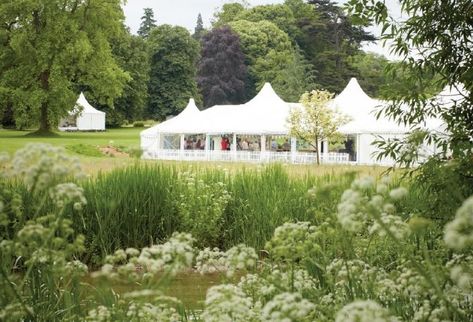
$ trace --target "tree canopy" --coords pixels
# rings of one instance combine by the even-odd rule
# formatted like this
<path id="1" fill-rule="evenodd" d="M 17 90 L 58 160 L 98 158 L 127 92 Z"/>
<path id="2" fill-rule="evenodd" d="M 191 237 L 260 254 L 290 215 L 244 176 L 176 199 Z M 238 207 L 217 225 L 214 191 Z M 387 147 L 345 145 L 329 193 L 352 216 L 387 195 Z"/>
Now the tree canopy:
<path id="1" fill-rule="evenodd" d="M 141 22 L 140 27 L 137 33 L 141 36 L 141 37 L 146 38 L 148 37 L 152 29 L 156 27 L 156 21 L 154 18 L 154 13 L 152 9 L 150 8 L 146 8 L 145 7 L 143 16 L 141 18 Z"/>
<path id="2" fill-rule="evenodd" d="M 100 102 L 112 105 L 115 98 L 121 95 L 124 85 L 130 76 L 122 70 L 113 57 L 109 43 L 110 39 L 121 32 L 124 19 L 120 0 L 98 0 L 93 3 L 68 0 L 55 0 L 41 1 L 28 0 L 20 2 L 16 1 L 1 2 L 0 7 L 0 17 L 2 17 L 2 27 L 0 31 L 0 87 L 9 93 L 12 100 L 15 116 L 18 122 L 37 121 L 41 131 L 49 131 L 53 125 L 73 107 L 78 94 L 78 86 L 86 86 L 93 92 Z"/>
<path id="3" fill-rule="evenodd" d="M 326 140 L 331 141 L 337 141 L 342 137 L 338 130 L 339 127 L 345 124 L 349 121 L 348 117 L 328 107 L 329 101 L 333 98 L 333 94 L 327 91 L 321 90 L 312 90 L 314 91 L 304 93 L 301 97 L 300 102 L 302 107 L 292 109 L 288 119 L 290 135 L 302 140 L 312 146 L 316 152 L 317 164 L 320 164 L 319 143 Z"/>
<path id="4" fill-rule="evenodd" d="M 245 93 L 246 82 L 248 77 L 247 70 L 245 63 L 245 57 L 241 49 L 239 37 L 228 26 L 214 29 L 203 37 L 202 44 L 201 59 L 199 63 L 198 78 L 198 84 L 204 99 L 204 107 L 220 104 L 239 104 L 244 103 L 246 98 Z"/>
<path id="5" fill-rule="evenodd" d="M 196 67 L 199 57 L 199 45 L 197 41 L 193 39 L 188 31 L 183 27 L 167 25 L 160 25 L 152 30 L 149 37 L 150 55 L 150 80 L 148 89 L 149 93 L 149 102 L 147 111 L 147 115 L 153 118 L 164 120 L 167 116 L 178 114 L 186 105 L 190 97 L 193 97 L 199 100 L 198 92 L 196 82 Z"/>

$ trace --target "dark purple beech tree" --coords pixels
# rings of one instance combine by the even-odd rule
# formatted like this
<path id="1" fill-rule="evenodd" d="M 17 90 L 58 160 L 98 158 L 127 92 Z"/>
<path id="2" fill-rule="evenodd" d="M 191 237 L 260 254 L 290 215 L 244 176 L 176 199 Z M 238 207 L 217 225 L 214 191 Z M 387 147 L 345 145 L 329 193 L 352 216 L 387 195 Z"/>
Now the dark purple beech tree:
<path id="1" fill-rule="evenodd" d="M 245 57 L 241 49 L 239 37 L 229 27 L 225 26 L 213 30 L 205 35 L 202 39 L 202 43 L 201 60 L 199 61 L 197 83 L 202 94 L 205 108 L 215 105 L 232 104 L 237 104 L 244 103 L 246 99 L 246 83 L 248 76 L 248 72 L 245 63 Z"/>

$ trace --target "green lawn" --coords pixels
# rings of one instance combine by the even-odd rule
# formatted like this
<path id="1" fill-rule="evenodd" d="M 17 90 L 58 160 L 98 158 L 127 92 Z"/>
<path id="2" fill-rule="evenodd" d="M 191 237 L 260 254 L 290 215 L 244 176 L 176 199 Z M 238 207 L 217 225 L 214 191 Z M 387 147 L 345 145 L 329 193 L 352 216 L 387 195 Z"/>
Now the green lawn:
<path id="1" fill-rule="evenodd" d="M 86 173 L 95 173 L 129 165 L 137 161 L 135 158 L 122 158 L 106 156 L 106 155 L 101 156 L 98 147 L 103 147 L 109 145 L 112 140 L 113 145 L 128 148 L 139 148 L 140 142 L 140 132 L 144 130 L 143 128 L 122 128 L 118 129 L 111 129 L 104 132 L 56 132 L 57 136 L 49 137 L 42 137 L 32 136 L 33 131 L 20 131 L 0 129 L 0 153 L 5 151 L 13 155 L 17 150 L 29 143 L 48 143 L 57 146 L 62 146 L 66 148 L 69 153 L 77 157 L 81 160 L 81 165 Z M 75 152 L 82 150 L 94 150 L 99 157 L 87 155 Z"/>
<path id="2" fill-rule="evenodd" d="M 0 150 L 12 153 L 21 148 L 28 143 L 34 142 L 49 143 L 53 145 L 64 146 L 78 144 L 85 144 L 99 146 L 103 146 L 109 144 L 110 141 L 113 141 L 115 145 L 138 148 L 140 143 L 139 133 L 144 129 L 142 128 L 122 128 L 118 129 L 111 129 L 104 132 L 57 132 L 57 137 L 39 137 L 28 135 L 33 132 L 27 131 L 20 131 L 0 129 Z"/>
<path id="3" fill-rule="evenodd" d="M 113 145 L 128 148 L 139 148 L 140 142 L 140 132 L 144 130 L 143 128 L 121 128 L 119 129 L 111 129 L 104 132 L 57 132 L 57 136 L 53 137 L 41 137 L 31 136 L 32 131 L 20 131 L 0 129 L 0 152 L 6 151 L 11 154 L 29 143 L 48 143 L 54 145 L 66 147 L 74 147 L 78 149 L 68 149 L 69 153 L 80 158 L 82 166 L 86 173 L 93 174 L 105 170 L 110 170 L 115 168 L 129 165 L 138 161 L 134 158 L 126 158 L 110 157 L 105 155 L 97 157 L 74 152 L 74 150 L 84 150 L 83 147 L 78 147 L 78 145 L 85 145 L 89 148 L 109 145 L 112 140 Z M 379 175 L 386 168 L 375 166 L 329 165 L 323 165 L 319 166 L 311 165 L 284 165 L 291 176 L 320 175 L 342 173 L 349 171 L 355 171 L 367 175 Z M 243 169 L 261 167 L 257 164 L 214 162 L 191 162 L 159 161 L 163 163 L 178 164 L 185 167 L 189 165 L 201 168 L 207 168 L 222 167 L 227 169 L 231 172 L 237 172 Z"/>

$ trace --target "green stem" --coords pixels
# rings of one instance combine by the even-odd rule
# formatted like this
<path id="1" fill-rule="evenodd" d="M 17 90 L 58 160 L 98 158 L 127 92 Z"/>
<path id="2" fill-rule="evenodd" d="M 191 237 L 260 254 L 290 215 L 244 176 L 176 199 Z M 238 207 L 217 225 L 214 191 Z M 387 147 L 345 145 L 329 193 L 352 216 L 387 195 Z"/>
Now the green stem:
<path id="1" fill-rule="evenodd" d="M 31 311 L 26 305 L 23 301 L 20 295 L 17 290 L 13 285 L 14 283 L 10 281 L 10 280 L 7 273 L 5 271 L 3 267 L 1 267 L 0 272 L 3 277 L 6 281 L 9 287 L 10 287 L 20 304 L 31 319 L 34 320 L 34 312 Z"/>

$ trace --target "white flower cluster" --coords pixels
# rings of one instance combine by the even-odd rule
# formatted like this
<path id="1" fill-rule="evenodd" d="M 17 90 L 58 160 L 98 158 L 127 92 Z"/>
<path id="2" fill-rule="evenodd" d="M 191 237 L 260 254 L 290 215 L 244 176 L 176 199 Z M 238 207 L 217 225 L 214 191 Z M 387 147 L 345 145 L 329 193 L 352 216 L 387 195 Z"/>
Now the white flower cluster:
<path id="1" fill-rule="evenodd" d="M 343 307 L 336 315 L 335 322 L 398 322 L 399 319 L 391 315 L 390 315 L 389 311 L 377 303 L 369 300 L 363 301 L 359 300 L 351 303 Z"/>
<path id="2" fill-rule="evenodd" d="M 287 292 L 293 292 L 295 291 L 302 294 L 315 290 L 318 284 L 314 278 L 310 276 L 306 269 L 297 268 L 293 271 L 284 271 L 279 269 L 275 269 L 268 275 L 267 279 L 271 285 L 274 285 L 283 290 Z"/>
<path id="3" fill-rule="evenodd" d="M 277 287 L 267 279 L 256 274 L 245 274 L 240 280 L 237 286 L 248 296 L 252 297 L 255 300 L 264 301 L 273 297 L 278 291 Z"/>
<path id="4" fill-rule="evenodd" d="M 273 236 L 270 241 L 266 243 L 266 248 L 270 251 L 271 255 L 277 258 L 285 259 L 294 261 L 302 258 L 308 254 L 308 251 L 312 250 L 316 247 L 315 240 L 317 236 L 316 227 L 311 225 L 309 222 L 298 222 L 296 223 L 284 223 L 283 225 L 276 228 Z"/>
<path id="5" fill-rule="evenodd" d="M 342 227 L 347 230 L 353 232 L 359 232 L 369 225 L 369 234 L 377 234 L 382 237 L 386 236 L 388 233 L 398 239 L 405 237 L 409 232 L 409 227 L 405 221 L 400 217 L 396 215 L 396 208 L 393 203 L 407 196 L 408 192 L 406 188 L 400 187 L 390 190 L 388 189 L 389 178 L 383 178 L 380 183 L 376 185 L 373 178 L 367 177 L 353 181 L 351 188 L 345 191 L 342 196 L 338 208 L 337 218 Z"/>
<path id="6" fill-rule="evenodd" d="M 54 188 L 50 189 L 50 196 L 58 208 L 62 208 L 67 205 L 72 203 L 75 210 L 80 211 L 83 206 L 87 204 L 87 200 L 84 196 L 84 190 L 80 187 L 73 183 L 63 183 L 55 186 Z"/>
<path id="7" fill-rule="evenodd" d="M 232 277 L 237 270 L 247 270 L 254 269 L 256 265 L 258 258 L 256 252 L 253 247 L 248 247 L 244 244 L 240 244 L 233 247 L 226 252 L 225 256 L 227 264 L 227 271 L 226 273 L 227 277 Z"/>
<path id="8" fill-rule="evenodd" d="M 153 245 L 142 249 L 141 252 L 133 248 L 129 248 L 126 250 L 117 250 L 113 255 L 107 256 L 106 260 L 107 264 L 103 265 L 100 271 L 93 274 L 93 277 L 102 277 L 114 279 L 118 278 L 133 279 L 140 279 L 141 277 L 138 273 L 139 270 L 145 273 L 142 277 L 150 277 L 161 271 L 165 271 L 173 275 L 191 267 L 194 259 L 194 251 L 193 246 L 194 240 L 190 234 L 175 232 L 168 241 L 163 244 Z M 120 264 L 114 268 L 113 264 Z"/>
<path id="9" fill-rule="evenodd" d="M 282 293 L 277 295 L 262 308 L 261 321 L 274 322 L 294 322 L 313 321 L 313 317 L 315 313 L 315 305 L 302 297 L 299 293 Z"/>
<path id="10" fill-rule="evenodd" d="M 156 305 L 149 303 L 131 303 L 126 314 L 127 321 L 149 321 L 172 322 L 178 322 L 182 320 L 180 316 L 176 309 L 165 304 L 160 304 Z"/>
<path id="11" fill-rule="evenodd" d="M 69 157 L 62 147 L 57 147 L 47 144 L 30 143 L 16 152 L 11 163 L 12 165 L 13 174 L 22 177 L 27 185 L 38 190 L 43 190 L 59 180 L 75 176 L 77 177 L 82 176 L 80 165 L 78 159 Z"/>
<path id="12" fill-rule="evenodd" d="M 465 291 L 473 291 L 473 256 L 458 255 L 454 255 L 453 259 L 447 263 L 446 267 L 450 270 L 450 276 L 451 278 L 459 288 Z"/>
<path id="13" fill-rule="evenodd" d="M 21 303 L 15 302 L 14 303 L 10 303 L 5 305 L 5 306 L 0 308 L 0 321 L 26 321 L 27 313 Z M 26 309 L 32 314 L 34 313 L 33 309 L 27 305 Z"/>
<path id="14" fill-rule="evenodd" d="M 212 287 L 207 292 L 205 303 L 205 308 L 201 317 L 205 322 L 222 322 L 226 321 L 245 322 L 259 321 L 259 308 L 255 306 L 251 298 L 247 297 L 241 289 L 233 285 L 227 284 L 224 284 Z"/>
<path id="15" fill-rule="evenodd" d="M 231 277 L 239 270 L 249 270 L 255 268 L 257 263 L 258 257 L 254 248 L 241 244 L 240 244 L 231 248 L 225 252 L 220 251 L 218 248 L 205 248 L 204 250 L 200 251 L 196 259 L 196 268 L 201 274 L 219 272 L 225 271 L 228 278 Z"/>
<path id="16" fill-rule="evenodd" d="M 448 223 L 445 227 L 444 241 L 448 247 L 453 249 L 459 251 L 473 247 L 473 196 L 464 201 L 463 205 L 459 208 L 457 212 L 454 220 Z"/>
<path id="17" fill-rule="evenodd" d="M 88 316 L 86 317 L 86 321 L 95 322 L 107 322 L 112 321 L 112 315 L 108 308 L 102 305 L 101 305 L 96 308 L 91 310 L 88 312 Z"/>
<path id="18" fill-rule="evenodd" d="M 227 269 L 227 264 L 225 256 L 225 252 L 221 251 L 217 248 L 204 248 L 206 249 L 200 250 L 196 258 L 196 269 L 202 274 L 212 273 L 224 271 Z"/>

